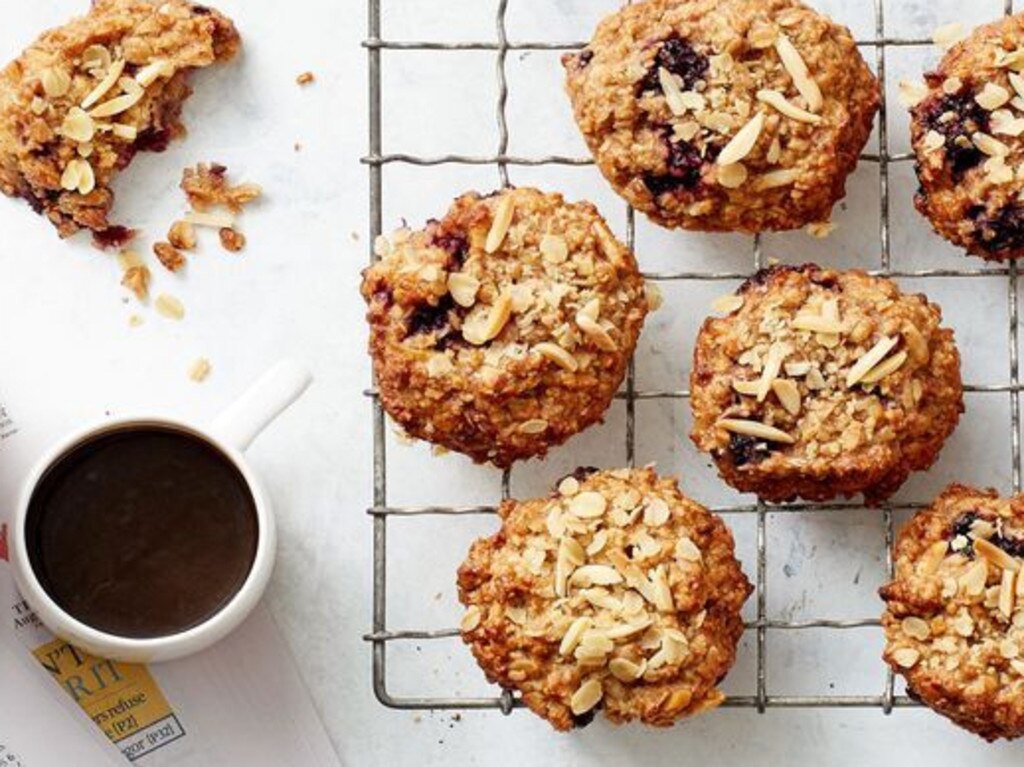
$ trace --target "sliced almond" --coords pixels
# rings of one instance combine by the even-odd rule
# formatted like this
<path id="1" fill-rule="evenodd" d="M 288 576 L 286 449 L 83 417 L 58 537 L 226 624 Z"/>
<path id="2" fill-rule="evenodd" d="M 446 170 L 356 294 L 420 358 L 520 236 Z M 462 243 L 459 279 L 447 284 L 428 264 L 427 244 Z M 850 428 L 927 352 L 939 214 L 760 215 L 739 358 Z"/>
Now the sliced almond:
<path id="1" fill-rule="evenodd" d="M 760 191 L 792 185 L 800 176 L 800 172 L 795 169 L 782 169 L 769 172 L 755 178 L 752 184 L 752 188 L 756 191 Z"/>
<path id="2" fill-rule="evenodd" d="M 760 382 L 756 380 L 752 381 L 746 380 L 732 380 L 732 388 L 741 395 L 755 397 L 758 395 L 761 387 Z"/>
<path id="3" fill-rule="evenodd" d="M 465 308 L 471 308 L 476 302 L 476 297 L 481 285 L 480 281 L 471 275 L 461 272 L 453 272 L 448 275 L 447 284 L 448 290 L 456 304 Z"/>
<path id="4" fill-rule="evenodd" d="M 559 542 L 558 557 L 564 559 L 571 564 L 578 567 L 586 562 L 586 554 L 584 548 L 575 538 L 569 537 L 562 537 Z"/>
<path id="5" fill-rule="evenodd" d="M 849 369 L 846 376 L 846 385 L 849 389 L 859 383 L 868 372 L 882 361 L 897 344 L 898 339 L 894 337 L 883 336 L 876 344 L 856 361 Z"/>
<path id="6" fill-rule="evenodd" d="M 482 618 L 482 614 L 480 608 L 476 605 L 471 605 L 464 613 L 460 621 L 460 628 L 463 633 L 469 633 L 473 631 L 480 625 Z"/>
<path id="7" fill-rule="evenodd" d="M 612 675 L 621 682 L 628 684 L 635 681 L 641 677 L 643 672 L 643 666 L 636 664 L 625 658 L 619 657 L 612 659 L 609 663 L 609 670 Z"/>
<path id="8" fill-rule="evenodd" d="M 658 527 L 665 524 L 670 519 L 670 509 L 668 504 L 663 498 L 653 498 L 648 500 L 644 507 L 643 516 L 644 524 L 654 527 Z"/>
<path id="9" fill-rule="evenodd" d="M 597 298 L 593 299 L 576 314 L 575 321 L 581 331 L 603 351 L 613 352 L 618 350 L 618 345 L 605 328 L 597 322 L 600 308 L 600 302 Z"/>
<path id="10" fill-rule="evenodd" d="M 71 79 L 68 73 L 63 69 L 56 67 L 50 67 L 43 71 L 40 79 L 46 96 L 52 99 L 63 97 L 68 93 L 71 85 Z"/>
<path id="11" fill-rule="evenodd" d="M 958 582 L 959 586 L 969 596 L 977 597 L 984 591 L 987 580 L 988 570 L 987 560 L 979 559 L 959 577 Z M 964 636 L 969 636 L 969 633 Z"/>
<path id="12" fill-rule="evenodd" d="M 794 444 L 796 441 L 792 436 L 781 430 L 756 421 L 729 418 L 717 420 L 717 425 L 727 431 L 738 434 L 755 437 L 769 441 L 785 444 Z"/>
<path id="13" fill-rule="evenodd" d="M 736 311 L 742 307 L 744 303 L 744 299 L 742 295 L 728 294 L 717 298 L 710 304 L 713 311 L 725 314 L 730 314 Z"/>
<path id="14" fill-rule="evenodd" d="M 577 568 L 569 578 L 569 582 L 573 585 L 584 587 L 617 585 L 623 581 L 623 576 L 613 567 L 607 565 L 589 564 Z"/>
<path id="15" fill-rule="evenodd" d="M 154 307 L 158 313 L 166 318 L 180 321 L 185 317 L 185 310 L 183 305 L 180 300 L 167 294 L 160 294 L 154 302 Z"/>
<path id="16" fill-rule="evenodd" d="M 702 561 L 702 553 L 695 543 L 687 536 L 681 536 L 677 542 L 675 548 L 675 554 L 678 559 L 688 562 L 698 562 Z"/>
<path id="17" fill-rule="evenodd" d="M 562 347 L 554 343 L 548 342 L 542 342 L 535 345 L 533 349 L 544 357 L 550 360 L 566 370 L 574 372 L 578 369 L 579 363 L 573 355 Z"/>
<path id="18" fill-rule="evenodd" d="M 83 53 L 81 59 L 81 64 L 84 69 L 91 70 L 99 69 L 106 70 L 111 66 L 112 58 L 108 49 L 101 45 L 90 45 Z"/>
<path id="19" fill-rule="evenodd" d="M 676 116 L 686 115 L 687 107 L 683 99 L 682 90 L 675 78 L 673 74 L 663 67 L 659 67 L 657 72 L 660 86 L 670 110 Z"/>
<path id="20" fill-rule="evenodd" d="M 894 661 L 902 668 L 911 668 L 917 663 L 920 658 L 920 652 L 913 648 L 899 648 L 893 652 L 892 656 Z"/>
<path id="21" fill-rule="evenodd" d="M 821 90 L 810 74 L 804 60 L 799 52 L 786 35 L 780 33 L 775 42 L 775 48 L 785 68 L 793 80 L 795 86 L 806 102 L 811 112 L 819 112 L 823 104 L 823 100 Z"/>
<path id="22" fill-rule="evenodd" d="M 226 228 L 233 228 L 236 222 L 234 215 L 226 212 L 206 212 L 188 211 L 182 216 L 183 220 L 193 225 L 208 227 L 219 229 Z"/>
<path id="23" fill-rule="evenodd" d="M 135 79 L 143 88 L 148 87 L 158 79 L 167 79 L 174 75 L 175 71 L 174 67 L 169 61 L 163 60 L 156 60 L 141 68 L 135 75 Z"/>
<path id="24" fill-rule="evenodd" d="M 127 111 L 139 103 L 144 95 L 143 90 L 135 93 L 130 93 L 114 98 L 99 105 L 90 110 L 89 114 L 94 118 L 102 118 L 114 116 Z"/>
<path id="25" fill-rule="evenodd" d="M 483 345 L 497 337 L 508 323 L 512 312 L 512 298 L 510 292 L 506 291 L 499 295 L 493 306 L 486 310 L 467 317 L 462 329 L 463 337 L 470 343 L 477 346 Z"/>
<path id="26" fill-rule="evenodd" d="M 603 516 L 607 508 L 607 502 L 605 498 L 602 494 L 591 491 L 576 494 L 569 503 L 568 509 L 570 513 L 578 517 L 586 519 L 597 518 Z"/>
<path id="27" fill-rule="evenodd" d="M 532 435 L 541 434 L 545 432 L 549 427 L 549 421 L 542 419 L 531 419 L 520 424 L 518 430 L 520 433 Z"/>
<path id="28" fill-rule="evenodd" d="M 663 567 L 659 566 L 654 572 L 651 578 L 653 590 L 655 606 L 659 612 L 666 613 L 670 613 L 674 611 L 674 601 L 670 587 Z"/>
<path id="29" fill-rule="evenodd" d="M 499 201 L 496 207 L 493 221 L 485 242 L 485 253 L 494 254 L 503 244 L 511 225 L 515 210 L 515 199 L 507 192 Z"/>
<path id="30" fill-rule="evenodd" d="M 568 257 L 568 246 L 566 240 L 561 236 L 550 234 L 545 234 L 541 240 L 539 250 L 546 261 L 553 264 L 560 264 L 565 262 Z"/>
<path id="31" fill-rule="evenodd" d="M 873 384 L 878 382 L 900 369 L 905 363 L 908 358 L 907 351 L 900 351 L 876 366 L 863 376 L 860 382 L 863 384 Z"/>
<path id="32" fill-rule="evenodd" d="M 978 538 L 973 541 L 973 549 L 975 553 L 997 567 L 1014 572 L 1020 569 L 1020 565 L 1018 561 L 1000 548 L 983 538 Z"/>
<path id="33" fill-rule="evenodd" d="M 941 85 L 943 92 L 949 95 L 955 95 L 963 88 L 963 81 L 958 77 L 949 77 L 944 80 Z"/>
<path id="34" fill-rule="evenodd" d="M 591 678 L 584 682 L 573 694 L 570 700 L 570 708 L 573 714 L 577 716 L 583 715 L 591 710 L 599 703 L 603 696 L 603 688 L 599 680 Z"/>
<path id="35" fill-rule="evenodd" d="M 999 592 L 998 605 L 999 610 L 1006 619 L 1010 618 L 1012 614 L 1014 606 L 1014 590 L 1015 580 L 1018 576 L 1014 570 L 1004 569 L 1002 572 Z"/>
<path id="36" fill-rule="evenodd" d="M 563 636 L 559 646 L 559 654 L 565 656 L 571 655 L 578 645 L 584 632 L 594 623 L 590 617 L 583 616 L 577 618 L 571 623 L 569 628 Z"/>
<path id="37" fill-rule="evenodd" d="M 758 112 L 739 130 L 720 152 L 716 162 L 719 166 L 725 166 L 739 162 L 747 156 L 755 146 L 764 126 L 765 116 L 763 112 Z"/>
<path id="38" fill-rule="evenodd" d="M 927 152 L 935 151 L 942 148 L 945 144 L 946 139 L 944 135 L 934 130 L 929 130 L 925 135 L 922 141 L 922 147 Z"/>
<path id="39" fill-rule="evenodd" d="M 112 134 L 119 138 L 130 141 L 136 141 L 139 132 L 135 126 L 118 123 L 114 123 L 111 127 Z"/>
<path id="40" fill-rule="evenodd" d="M 978 131 L 973 134 L 971 138 L 972 143 L 982 152 L 991 157 L 1005 157 L 1009 152 L 1009 147 L 1004 143 L 985 133 Z"/>
<path id="41" fill-rule="evenodd" d="M 801 410 L 801 397 L 798 386 L 791 380 L 779 378 L 772 382 L 772 390 L 776 395 L 779 401 L 788 413 L 795 416 L 799 414 Z"/>
<path id="42" fill-rule="evenodd" d="M 720 186 L 729 189 L 733 189 L 738 188 L 744 184 L 748 177 L 748 172 L 745 166 L 741 163 L 733 163 L 719 166 L 716 173 L 717 180 Z"/>
<path id="43" fill-rule="evenodd" d="M 1011 98 L 1010 92 L 1002 86 L 992 82 L 987 82 L 980 91 L 975 94 L 974 99 L 978 105 L 987 111 L 992 111 L 1006 104 Z"/>
<path id="44" fill-rule="evenodd" d="M 805 379 L 805 383 L 808 389 L 813 391 L 825 389 L 827 386 L 827 382 L 820 370 L 816 367 L 812 367 L 808 372 Z"/>
<path id="45" fill-rule="evenodd" d="M 838 320 L 808 313 L 800 313 L 795 316 L 790 323 L 790 327 L 796 330 L 806 331 L 815 333 L 833 335 L 840 335 L 843 331 L 843 324 Z"/>
<path id="46" fill-rule="evenodd" d="M 1008 78 L 1011 85 L 1018 97 L 1024 98 L 1024 77 L 1017 73 L 1012 72 L 1008 74 Z"/>
<path id="47" fill-rule="evenodd" d="M 930 635 L 930 628 L 927 622 L 921 618 L 916 616 L 910 616 L 903 619 L 901 626 L 905 634 L 916 640 L 925 641 Z"/>
<path id="48" fill-rule="evenodd" d="M 785 116 L 797 121 L 812 124 L 819 124 L 822 120 L 821 116 L 800 108 L 788 101 L 782 93 L 772 90 L 759 90 L 756 94 L 756 98 L 763 103 L 767 104 Z"/>
<path id="49" fill-rule="evenodd" d="M 209 375 L 212 369 L 210 361 L 205 358 L 199 358 L 190 365 L 188 372 L 188 376 L 191 381 L 198 383 L 203 382 Z"/>
<path id="50" fill-rule="evenodd" d="M 784 364 L 784 370 L 787 375 L 795 378 L 799 378 L 807 375 L 811 368 L 810 362 L 804 360 L 800 361 L 788 362 Z"/>
<path id="51" fill-rule="evenodd" d="M 120 60 L 111 64 L 105 76 L 98 84 L 83 100 L 80 105 L 82 109 L 88 110 L 110 91 L 118 81 L 124 70 L 125 64 L 125 60 Z"/>
<path id="52" fill-rule="evenodd" d="M 84 159 L 72 159 L 67 165 L 61 179 L 62 188 L 71 191 L 76 191 L 80 194 L 85 195 L 95 190 L 95 177 L 93 169 L 89 162 Z"/>
<path id="53" fill-rule="evenodd" d="M 759 382 L 759 389 L 757 395 L 758 402 L 763 402 L 767 397 L 777 376 L 781 370 L 782 364 L 791 350 L 787 345 L 780 343 L 773 343 L 769 348 Z"/>
<path id="54" fill-rule="evenodd" d="M 588 557 L 592 557 L 601 552 L 607 544 L 608 540 L 608 534 L 606 530 L 599 530 L 593 537 L 587 546 L 585 552 Z"/>

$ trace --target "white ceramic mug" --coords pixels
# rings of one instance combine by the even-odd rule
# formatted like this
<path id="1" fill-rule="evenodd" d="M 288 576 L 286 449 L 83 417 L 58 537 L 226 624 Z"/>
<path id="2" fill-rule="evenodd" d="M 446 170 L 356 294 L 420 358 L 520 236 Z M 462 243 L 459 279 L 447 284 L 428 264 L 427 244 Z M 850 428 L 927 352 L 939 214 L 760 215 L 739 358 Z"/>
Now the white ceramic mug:
<path id="1" fill-rule="evenodd" d="M 311 382 L 310 372 L 297 363 L 285 360 L 274 368 L 207 427 L 161 416 L 118 417 L 74 432 L 49 449 L 26 479 L 14 514 L 10 542 L 10 559 L 18 589 L 43 623 L 58 636 L 98 656 L 127 662 L 148 663 L 172 660 L 201 651 L 223 638 L 240 625 L 258 603 L 265 590 L 273 568 L 276 550 L 276 527 L 269 499 L 242 453 L 261 431 L 302 394 Z M 45 591 L 31 565 L 26 545 L 26 521 L 30 502 L 38 484 L 47 471 L 78 445 L 109 432 L 155 425 L 171 427 L 202 439 L 219 450 L 233 462 L 244 478 L 255 502 L 258 536 L 255 556 L 248 577 L 232 599 L 217 613 L 201 624 L 180 633 L 154 638 L 137 639 L 120 637 L 94 629 L 63 610 Z"/>

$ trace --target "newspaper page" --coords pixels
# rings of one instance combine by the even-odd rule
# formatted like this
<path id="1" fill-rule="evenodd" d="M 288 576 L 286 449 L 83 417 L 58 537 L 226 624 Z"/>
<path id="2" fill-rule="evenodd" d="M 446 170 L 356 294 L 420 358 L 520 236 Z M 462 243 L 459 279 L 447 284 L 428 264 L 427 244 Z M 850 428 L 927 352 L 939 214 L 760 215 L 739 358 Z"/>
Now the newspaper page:
<path id="1" fill-rule="evenodd" d="M 211 765 L 301 765 L 305 767 L 334 767 L 340 764 L 281 634 L 265 606 L 260 606 L 237 631 L 207 651 L 182 660 L 149 666 L 123 663 L 95 657 L 52 635 L 17 592 L 6 558 L 5 525 L 19 489 L 16 475 L 25 473 L 43 445 L 33 445 L 0 402 L 0 610 L 9 612 L 5 634 L 0 634 L 1 649 L 34 658 L 84 721 L 90 720 L 127 760 L 148 767 L 207 767 Z M 0 712 L 8 709 L 0 687 Z M 48 761 L 44 766 L 77 762 Z"/>

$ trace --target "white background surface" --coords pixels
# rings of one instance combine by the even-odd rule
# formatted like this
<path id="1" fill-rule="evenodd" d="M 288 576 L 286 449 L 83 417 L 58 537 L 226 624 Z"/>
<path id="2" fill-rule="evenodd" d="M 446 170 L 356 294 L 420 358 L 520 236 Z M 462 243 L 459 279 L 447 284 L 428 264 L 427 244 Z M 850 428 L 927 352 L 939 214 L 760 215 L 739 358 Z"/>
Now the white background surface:
<path id="1" fill-rule="evenodd" d="M 916 763 L 926 758 L 1009 765 L 1022 754 L 1019 744 L 987 745 L 925 710 L 774 710 L 721 709 L 664 732 L 611 727 L 601 722 L 571 736 L 559 736 L 528 713 L 413 714 L 381 708 L 371 693 L 369 647 L 359 639 L 370 624 L 370 406 L 360 393 L 370 382 L 358 279 L 367 258 L 367 171 L 358 162 L 367 147 L 363 0 L 221 1 L 245 36 L 246 50 L 239 62 L 196 78 L 197 92 L 185 110 L 191 135 L 162 155 L 139 157 L 121 181 L 116 220 L 143 228 L 152 243 L 184 207 L 177 185 L 182 166 L 202 160 L 223 161 L 236 179 L 262 182 L 268 197 L 243 217 L 250 245 L 241 256 L 228 255 L 208 236 L 182 278 L 155 270 L 154 294 L 172 292 L 186 303 L 186 321 L 175 324 L 125 298 L 115 260 L 92 249 L 84 238 L 64 243 L 22 204 L 0 199 L 0 394 L 26 429 L 54 438 L 71 425 L 109 413 L 159 409 L 193 418 L 210 418 L 280 356 L 305 358 L 318 376 L 313 390 L 253 447 L 252 455 L 279 507 L 282 555 L 269 597 L 339 752 L 348 765 L 577 764 Z M 884 558 L 881 519 L 873 510 L 830 515 L 772 515 L 768 527 L 768 616 L 797 619 L 877 616 Z M 496 149 L 494 53 L 384 53 L 385 152 L 491 154 Z M 453 574 L 471 539 L 496 527 L 492 518 L 395 520 L 389 527 L 389 625 L 393 628 L 448 628 L 458 617 Z M 885 678 L 877 629 L 768 633 L 768 694 L 878 694 Z M 516 155 L 585 154 L 561 90 L 558 54 L 513 52 L 508 58 L 510 151 Z M 940 301 L 962 347 L 968 383 L 1007 383 L 1007 282 L 1001 277 L 904 282 Z M 1010 489 L 1008 395 L 967 396 L 968 414 L 930 474 L 913 478 L 898 497 L 925 501 L 952 479 Z M 801 233 L 765 237 L 765 254 L 790 262 L 877 267 L 878 170 L 865 162 L 853 177 L 832 238 L 820 243 Z M 650 320 L 637 355 L 639 389 L 685 387 L 692 341 L 710 300 L 730 286 L 672 283 L 665 286 L 666 307 Z M 492 503 L 499 491 L 499 473 L 389 439 L 390 503 Z M 684 438 L 690 420 L 685 402 L 637 405 L 638 459 L 682 475 L 684 488 L 709 505 L 741 503 Z M 468 188 L 493 189 L 498 175 L 491 167 L 391 167 L 385 170 L 385 227 L 441 215 L 449 199 Z M 493 694 L 458 641 L 393 645 L 388 685 L 394 694 Z M 394 39 L 495 40 L 495 0 L 385 0 L 384 36 Z M 638 254 L 645 269 L 748 270 L 751 261 L 748 239 L 664 232 L 638 219 Z M 893 268 L 983 267 L 938 240 L 912 210 L 913 170 L 903 163 L 892 172 Z M 511 40 L 583 40 L 617 0 L 510 0 L 507 24 Z M 512 475 L 515 494 L 538 493 L 565 468 L 624 463 L 624 407 L 618 402 L 604 425 Z M 1002 12 L 1000 0 L 887 2 L 887 35 L 926 37 L 939 22 L 989 20 Z M 595 201 L 622 234 L 625 210 L 592 168 L 511 168 L 512 183 L 542 185 Z M 37 0 L 9 5 L 0 28 L 0 58 L 9 59 L 40 30 L 84 8 L 78 0 Z M 818 2 L 863 38 L 873 36 L 872 2 Z M 888 56 L 890 95 L 899 77 L 936 60 L 936 50 L 892 49 Z M 725 689 L 746 696 L 755 691 L 752 636 L 747 638 Z M 753 575 L 754 518 L 732 515 L 740 557 Z M 906 151 L 906 117 L 894 98 L 890 114 L 892 151 Z M 201 354 L 213 362 L 213 375 L 202 386 L 189 382 L 185 370 Z M 317 74 L 317 84 L 301 90 L 293 79 L 308 68 Z M 3 466 L 3 481 L 15 481 L 23 466 Z M 137 311 L 147 318 L 142 328 L 129 328 L 127 319 Z"/>

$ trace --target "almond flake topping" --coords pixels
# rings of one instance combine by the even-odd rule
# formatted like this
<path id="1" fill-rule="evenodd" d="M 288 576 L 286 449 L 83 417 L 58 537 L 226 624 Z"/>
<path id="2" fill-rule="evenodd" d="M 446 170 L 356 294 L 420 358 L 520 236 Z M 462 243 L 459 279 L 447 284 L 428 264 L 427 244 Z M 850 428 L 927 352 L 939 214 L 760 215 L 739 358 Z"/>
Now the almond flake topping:
<path id="1" fill-rule="evenodd" d="M 176 320 L 183 320 L 185 312 L 183 304 L 176 298 L 167 294 L 160 294 L 154 302 L 154 307 L 158 313 L 166 318 Z"/>
<path id="2" fill-rule="evenodd" d="M 786 357 L 791 353 L 791 349 L 785 344 L 779 343 L 773 343 L 769 348 L 760 380 L 757 395 L 758 402 L 762 402 L 766 399 Z"/>
<path id="3" fill-rule="evenodd" d="M 833 335 L 837 335 L 843 333 L 843 327 L 840 321 L 820 315 L 812 314 L 808 312 L 801 312 L 796 315 L 789 324 L 795 330 L 805 331 L 822 334 Z"/>
<path id="4" fill-rule="evenodd" d="M 94 89 L 85 97 L 81 103 L 81 108 L 87 110 L 95 104 L 114 87 L 117 83 L 123 72 L 125 67 L 125 60 L 120 60 L 113 63 L 108 70 L 106 75 Z"/>
<path id="5" fill-rule="evenodd" d="M 743 296 L 732 294 L 727 294 L 715 299 L 711 304 L 712 311 L 729 314 L 736 311 L 742 307 L 744 303 Z"/>
<path id="6" fill-rule="evenodd" d="M 502 246 L 510 228 L 515 213 L 515 201 L 511 195 L 505 194 L 499 202 L 496 208 L 493 221 L 485 242 L 485 252 L 489 255 L 494 254 Z"/>
<path id="7" fill-rule="evenodd" d="M 883 336 L 876 344 L 856 361 L 849 369 L 846 376 L 846 388 L 851 388 L 861 381 L 872 369 L 885 358 L 898 342 L 898 338 Z"/>
<path id="8" fill-rule="evenodd" d="M 1020 569 L 1020 562 L 998 547 L 983 538 L 978 538 L 973 541 L 973 548 L 975 553 L 997 567 L 1014 572 Z"/>
<path id="9" fill-rule="evenodd" d="M 577 494 L 570 502 L 568 509 L 570 513 L 578 517 L 586 519 L 602 517 L 607 509 L 607 502 L 604 496 L 598 492 L 588 491 Z"/>
<path id="10" fill-rule="evenodd" d="M 564 238 L 556 235 L 549 234 L 545 234 L 540 242 L 539 249 L 544 258 L 548 263 L 557 264 L 564 263 L 568 257 L 568 246 Z"/>
<path id="11" fill-rule="evenodd" d="M 585 616 L 575 619 L 563 636 L 559 648 L 559 654 L 565 656 L 571 655 L 579 644 L 583 634 L 592 624 L 592 618 Z"/>
<path id="12" fill-rule="evenodd" d="M 716 177 L 720 186 L 729 189 L 734 189 L 743 185 L 747 179 L 749 174 L 745 166 L 741 163 L 736 162 L 731 164 L 718 166 Z"/>
<path id="13" fill-rule="evenodd" d="M 985 133 L 978 131 L 972 135 L 971 140 L 976 147 L 985 154 L 991 157 L 997 156 L 1002 157 L 1009 153 L 1009 147 L 1005 144 Z"/>
<path id="14" fill-rule="evenodd" d="M 480 282 L 474 277 L 462 272 L 454 272 L 449 274 L 447 281 L 448 290 L 456 304 L 465 308 L 470 308 L 475 304 L 477 294 L 481 286 Z"/>
<path id="15" fill-rule="evenodd" d="M 930 629 L 928 623 L 920 617 L 912 616 L 903 619 L 901 625 L 904 633 L 911 637 L 920 641 L 926 640 L 930 635 Z"/>
<path id="16" fill-rule="evenodd" d="M 482 617 L 480 608 L 476 605 L 471 605 L 465 612 L 460 621 L 460 630 L 467 633 L 474 631 L 480 625 Z"/>
<path id="17" fill-rule="evenodd" d="M 683 116 L 687 111 L 687 107 L 683 101 L 681 89 L 673 74 L 663 67 L 659 67 L 657 74 L 661 88 L 670 109 L 675 116 Z"/>
<path id="18" fill-rule="evenodd" d="M 873 384 L 878 382 L 900 369 L 905 363 L 909 356 L 905 351 L 901 351 L 880 363 L 863 376 L 861 380 L 861 384 Z"/>
<path id="19" fill-rule="evenodd" d="M 549 421 L 542 419 L 531 419 L 520 424 L 518 428 L 518 432 L 525 434 L 542 434 L 549 428 Z"/>
<path id="20" fill-rule="evenodd" d="M 1024 118 L 1016 118 L 1010 110 L 1004 109 L 996 109 L 990 116 L 990 126 L 993 134 L 1006 135 L 1014 137 L 1020 136 L 1024 131 Z"/>
<path id="21" fill-rule="evenodd" d="M 641 677 L 644 671 L 644 664 L 638 665 L 625 658 L 618 657 L 612 659 L 609 664 L 609 670 L 613 676 L 621 682 L 627 684 L 635 681 Z"/>
<path id="22" fill-rule="evenodd" d="M 801 410 L 801 396 L 797 386 L 791 379 L 775 379 L 772 384 L 772 389 L 783 406 L 786 411 L 791 415 L 795 416 L 799 414 Z"/>
<path id="23" fill-rule="evenodd" d="M 644 523 L 653 527 L 658 527 L 668 522 L 670 515 L 670 510 L 668 505 L 662 498 L 652 498 L 645 504 L 643 515 Z"/>
<path id="24" fill-rule="evenodd" d="M 481 311 L 476 311 L 467 317 L 462 330 L 464 338 L 470 343 L 476 346 L 480 346 L 496 338 L 502 331 L 510 319 L 512 310 L 512 298 L 510 293 L 506 291 L 500 294 L 495 303 L 489 310 Z"/>
<path id="25" fill-rule="evenodd" d="M 821 91 L 815 80 L 811 77 L 805 62 L 800 53 L 786 35 L 780 34 L 775 42 L 775 48 L 785 68 L 793 80 L 795 86 L 806 102 L 811 112 L 819 112 L 824 104 Z"/>
<path id="26" fill-rule="evenodd" d="M 934 151 L 942 148 L 945 143 L 945 138 L 942 134 L 935 130 L 929 130 L 925 135 L 922 144 L 923 148 L 928 152 Z"/>
<path id="27" fill-rule="evenodd" d="M 718 426 L 730 432 L 763 439 L 769 441 L 785 444 L 793 444 L 797 441 L 790 435 L 780 429 L 755 421 L 728 418 L 717 421 Z"/>
<path id="28" fill-rule="evenodd" d="M 42 72 L 41 81 L 46 96 L 50 98 L 59 98 L 67 94 L 71 85 L 71 78 L 65 70 L 51 66 Z"/>
<path id="29" fill-rule="evenodd" d="M 575 357 L 569 352 L 557 344 L 550 342 L 542 342 L 535 345 L 533 349 L 544 357 L 550 360 L 566 370 L 573 372 L 577 370 L 579 365 Z"/>
<path id="30" fill-rule="evenodd" d="M 1002 572 L 998 600 L 998 609 L 1006 619 L 1011 617 L 1014 606 L 1014 588 L 1015 580 L 1018 576 L 1014 570 L 1004 569 Z"/>
<path id="31" fill-rule="evenodd" d="M 914 666 L 920 658 L 920 652 L 913 648 L 899 648 L 893 652 L 892 656 L 895 662 L 902 668 L 910 668 Z"/>
<path id="32" fill-rule="evenodd" d="M 702 559 L 702 553 L 695 543 L 687 536 L 682 536 L 677 542 L 675 549 L 675 553 L 676 557 L 684 561 L 691 562 L 700 562 Z"/>
<path id="33" fill-rule="evenodd" d="M 785 116 L 797 121 L 812 124 L 819 124 L 822 120 L 821 116 L 800 108 L 788 101 L 782 93 L 772 90 L 760 90 L 755 94 L 758 100 L 770 106 Z"/>
<path id="34" fill-rule="evenodd" d="M 1010 100 L 1011 96 L 1010 92 L 1002 86 L 988 81 L 984 86 L 974 97 L 979 106 L 988 111 L 992 111 L 1006 104 Z"/>
<path id="35" fill-rule="evenodd" d="M 140 69 L 135 76 L 137 83 L 144 88 L 149 86 L 157 80 L 162 78 L 167 79 L 174 75 L 175 71 L 173 65 L 169 62 L 165 60 L 156 60 Z"/>
<path id="36" fill-rule="evenodd" d="M 93 169 L 89 162 L 84 159 L 72 159 L 66 166 L 61 178 L 61 187 L 68 191 L 76 191 L 80 194 L 85 195 L 95 190 L 95 177 Z"/>
<path id="37" fill-rule="evenodd" d="M 1011 84 L 1018 97 L 1024 98 L 1024 77 L 1014 72 L 1008 74 L 1009 81 Z"/>
<path id="38" fill-rule="evenodd" d="M 85 143 L 91 141 L 95 135 L 96 129 L 93 119 L 83 110 L 77 107 L 72 107 L 65 116 L 60 130 L 61 134 L 78 143 Z"/>
<path id="39" fill-rule="evenodd" d="M 760 191 L 777 188 L 793 184 L 800 177 L 800 172 L 795 169 L 780 169 L 780 170 L 768 172 L 754 179 L 752 187 L 755 191 Z"/>
<path id="40" fill-rule="evenodd" d="M 575 319 L 578 327 L 587 336 L 603 351 L 612 352 L 618 350 L 618 345 L 603 326 L 597 322 L 600 310 L 600 302 L 599 298 L 594 298 L 585 306 L 577 312 Z"/>
<path id="41" fill-rule="evenodd" d="M 579 716 L 584 714 L 591 710 L 599 703 L 603 696 L 603 688 L 600 681 L 592 678 L 584 682 L 576 691 L 572 696 L 570 700 L 570 708 L 573 714 Z"/>
<path id="42" fill-rule="evenodd" d="M 732 138 L 721 151 L 716 161 L 719 166 L 726 166 L 738 162 L 746 157 L 753 149 L 764 127 L 765 117 L 764 112 L 758 112 Z"/>
<path id="43" fill-rule="evenodd" d="M 586 587 L 615 585 L 623 582 L 623 576 L 613 567 L 607 565 L 589 564 L 577 568 L 570 577 L 569 581 L 572 585 Z"/>

